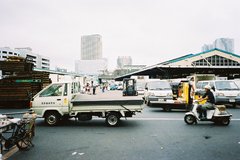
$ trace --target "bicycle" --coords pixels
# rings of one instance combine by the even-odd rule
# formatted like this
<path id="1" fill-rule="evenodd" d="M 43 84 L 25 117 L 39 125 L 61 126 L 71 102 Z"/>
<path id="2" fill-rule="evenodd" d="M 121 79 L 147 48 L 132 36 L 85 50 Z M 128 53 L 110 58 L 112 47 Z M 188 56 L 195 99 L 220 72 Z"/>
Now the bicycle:
<path id="1" fill-rule="evenodd" d="M 32 118 L 26 117 L 28 118 L 23 118 L 16 123 L 12 123 L 10 127 L 10 130 L 7 131 L 2 133 L 1 136 L 1 151 L 3 147 L 3 145 L 5 149 L 8 150 L 14 146 L 15 144 L 19 149 L 20 150 L 27 150 L 34 146 L 32 142 L 32 139 L 35 134 L 35 119 L 33 116 Z M 11 118 L 13 117 L 9 117 L 7 118 Z M 4 133 L 9 133 L 7 134 Z M 5 136 L 3 135 L 4 134 L 5 134 Z M 9 135 L 10 133 L 10 137 Z"/>

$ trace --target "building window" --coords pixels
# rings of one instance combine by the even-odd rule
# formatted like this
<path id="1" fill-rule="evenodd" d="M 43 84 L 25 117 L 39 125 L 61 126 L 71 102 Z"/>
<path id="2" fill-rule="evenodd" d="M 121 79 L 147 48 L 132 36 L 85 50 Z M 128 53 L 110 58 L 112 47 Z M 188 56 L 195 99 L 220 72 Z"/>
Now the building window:
<path id="1" fill-rule="evenodd" d="M 10 52 L 8 53 L 12 55 L 13 53 L 14 52 Z"/>
<path id="2" fill-rule="evenodd" d="M 17 53 L 14 53 L 14 55 L 17 55 Z"/>
<path id="3" fill-rule="evenodd" d="M 7 58 L 7 56 L 2 56 L 2 58 Z"/>
<path id="4" fill-rule="evenodd" d="M 7 51 L 2 51 L 2 53 L 7 54 Z"/>

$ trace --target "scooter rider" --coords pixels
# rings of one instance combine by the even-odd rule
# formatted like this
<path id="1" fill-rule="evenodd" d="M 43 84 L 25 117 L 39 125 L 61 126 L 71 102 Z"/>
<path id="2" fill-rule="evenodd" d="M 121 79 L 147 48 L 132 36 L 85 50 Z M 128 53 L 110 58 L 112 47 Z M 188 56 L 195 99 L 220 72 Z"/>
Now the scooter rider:
<path id="1" fill-rule="evenodd" d="M 211 86 L 210 85 L 206 85 L 204 88 L 205 90 L 205 94 L 197 101 L 200 101 L 207 100 L 205 104 L 201 105 L 198 106 L 197 110 L 199 113 L 199 118 L 202 118 L 202 112 L 204 116 L 204 119 L 206 119 L 207 115 L 207 110 L 214 109 L 215 99 L 213 94 L 211 90 Z"/>

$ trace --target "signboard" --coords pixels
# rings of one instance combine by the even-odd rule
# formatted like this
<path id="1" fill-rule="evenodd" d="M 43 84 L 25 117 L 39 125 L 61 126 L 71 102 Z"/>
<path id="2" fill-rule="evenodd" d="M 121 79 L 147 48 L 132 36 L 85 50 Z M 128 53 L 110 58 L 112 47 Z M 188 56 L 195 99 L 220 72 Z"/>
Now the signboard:
<path id="1" fill-rule="evenodd" d="M 19 83 L 40 83 L 41 81 L 41 79 L 26 79 L 24 80 L 17 80 L 14 82 Z"/>

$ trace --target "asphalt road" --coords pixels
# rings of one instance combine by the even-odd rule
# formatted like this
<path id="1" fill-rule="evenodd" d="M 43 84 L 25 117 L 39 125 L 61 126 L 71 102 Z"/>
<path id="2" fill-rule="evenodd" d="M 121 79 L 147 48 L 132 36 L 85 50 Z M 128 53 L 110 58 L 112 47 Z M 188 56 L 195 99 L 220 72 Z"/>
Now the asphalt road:
<path id="1" fill-rule="evenodd" d="M 233 114 L 232 120 L 229 126 L 219 126 L 209 122 L 201 122 L 196 125 L 188 125 L 183 121 L 185 111 L 162 112 L 162 109 L 145 107 L 143 113 L 127 120 L 123 119 L 119 127 L 110 128 L 105 126 L 104 119 L 97 118 L 87 122 L 77 122 L 72 119 L 69 122 L 56 127 L 50 127 L 45 125 L 43 119 L 37 119 L 36 124 L 37 124 L 36 133 L 33 142 L 36 145 L 28 151 L 19 151 L 9 158 L 11 160 L 73 160 L 77 159 L 84 160 L 158 160 L 188 160 L 192 159 L 199 160 L 211 159 L 218 160 L 240 160 L 240 106 L 236 109 L 229 109 L 229 112 Z"/>

